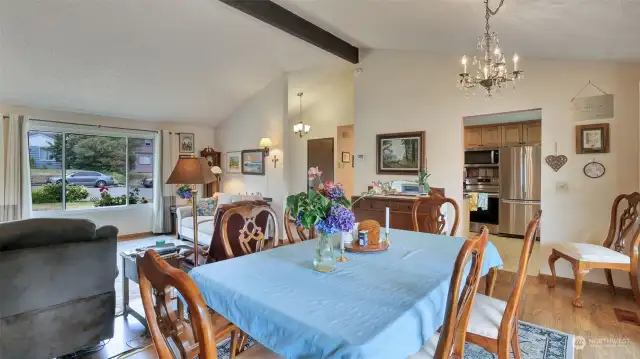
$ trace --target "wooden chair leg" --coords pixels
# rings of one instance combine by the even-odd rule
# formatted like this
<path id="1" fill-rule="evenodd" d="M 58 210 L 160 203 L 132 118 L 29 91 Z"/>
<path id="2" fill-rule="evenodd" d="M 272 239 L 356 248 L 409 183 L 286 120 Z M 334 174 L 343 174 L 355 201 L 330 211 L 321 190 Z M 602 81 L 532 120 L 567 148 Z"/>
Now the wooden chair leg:
<path id="1" fill-rule="evenodd" d="M 230 359 L 235 359 L 236 356 L 238 352 L 238 338 L 239 334 L 237 330 L 233 330 L 231 333 L 231 337 L 230 350 Z"/>
<path id="2" fill-rule="evenodd" d="M 584 277 L 589 271 L 589 270 L 583 268 L 581 261 L 576 261 L 573 265 L 574 271 L 576 290 L 576 296 L 573 302 L 573 306 L 577 308 L 583 308 L 583 302 L 581 298 L 582 294 L 583 281 Z"/>
<path id="3" fill-rule="evenodd" d="M 616 296 L 616 291 L 613 280 L 612 276 L 612 272 L 611 269 L 605 269 L 605 275 L 609 286 L 611 291 L 612 295 Z"/>
<path id="4" fill-rule="evenodd" d="M 637 304 L 640 306 L 640 288 L 638 283 L 638 279 L 637 275 L 633 273 L 629 273 L 629 276 L 633 293 L 634 296 Z"/>
<path id="5" fill-rule="evenodd" d="M 560 257 L 558 253 L 555 249 L 554 250 L 553 248 L 552 253 L 548 259 L 548 263 L 551 271 L 551 280 L 548 284 L 549 289 L 550 288 L 555 288 L 556 284 L 556 274 L 555 263 Z"/>
<path id="6" fill-rule="evenodd" d="M 517 320 L 516 321 L 516 322 L 513 335 L 511 344 L 513 352 L 513 358 L 516 359 L 521 359 L 521 355 L 519 339 L 519 332 Z"/>
<path id="7" fill-rule="evenodd" d="M 497 278 L 497 271 L 498 271 L 497 267 L 491 267 L 486 277 L 485 290 L 485 295 L 492 297 L 493 295 L 494 290 Z"/>

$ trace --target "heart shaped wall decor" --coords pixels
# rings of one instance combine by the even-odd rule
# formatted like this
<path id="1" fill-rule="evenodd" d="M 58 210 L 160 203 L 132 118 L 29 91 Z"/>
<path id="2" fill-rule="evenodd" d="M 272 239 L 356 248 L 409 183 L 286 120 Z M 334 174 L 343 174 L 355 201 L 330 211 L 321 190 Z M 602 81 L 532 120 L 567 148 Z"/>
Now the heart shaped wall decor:
<path id="1" fill-rule="evenodd" d="M 546 163 L 556 172 L 558 172 L 560 168 L 561 168 L 567 163 L 568 159 L 565 155 L 550 155 L 545 158 Z"/>

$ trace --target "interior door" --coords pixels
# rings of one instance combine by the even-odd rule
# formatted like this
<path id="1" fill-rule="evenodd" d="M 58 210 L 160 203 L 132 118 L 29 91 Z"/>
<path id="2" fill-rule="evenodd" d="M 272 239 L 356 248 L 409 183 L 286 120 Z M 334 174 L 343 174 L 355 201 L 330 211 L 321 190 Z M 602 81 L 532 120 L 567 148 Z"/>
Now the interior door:
<path id="1" fill-rule="evenodd" d="M 335 176 L 334 173 L 334 138 L 323 138 L 321 139 L 311 139 L 307 141 L 307 168 L 316 167 L 323 171 L 322 181 L 334 181 Z M 308 182 L 308 186 L 318 184 L 316 180 L 313 184 Z"/>

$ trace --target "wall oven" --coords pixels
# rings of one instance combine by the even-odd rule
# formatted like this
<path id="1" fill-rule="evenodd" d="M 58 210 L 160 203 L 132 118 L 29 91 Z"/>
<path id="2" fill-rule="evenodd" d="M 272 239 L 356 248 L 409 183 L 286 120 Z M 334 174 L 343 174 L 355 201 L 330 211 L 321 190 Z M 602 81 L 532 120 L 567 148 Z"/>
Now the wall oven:
<path id="1" fill-rule="evenodd" d="M 469 149 L 465 150 L 465 167 L 499 167 L 499 148 L 493 148 L 489 149 L 487 148 L 482 148 L 478 149 Z"/>

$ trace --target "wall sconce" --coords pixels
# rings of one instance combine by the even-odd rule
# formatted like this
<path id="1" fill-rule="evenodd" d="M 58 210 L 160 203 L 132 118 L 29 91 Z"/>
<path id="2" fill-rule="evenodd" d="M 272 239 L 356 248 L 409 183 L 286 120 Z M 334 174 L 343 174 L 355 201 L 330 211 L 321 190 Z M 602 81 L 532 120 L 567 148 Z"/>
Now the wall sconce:
<path id="1" fill-rule="evenodd" d="M 269 152 L 271 145 L 272 147 L 272 142 L 270 138 L 266 137 L 265 138 L 261 138 L 259 145 L 259 147 L 263 149 L 265 156 L 269 156 Z"/>

